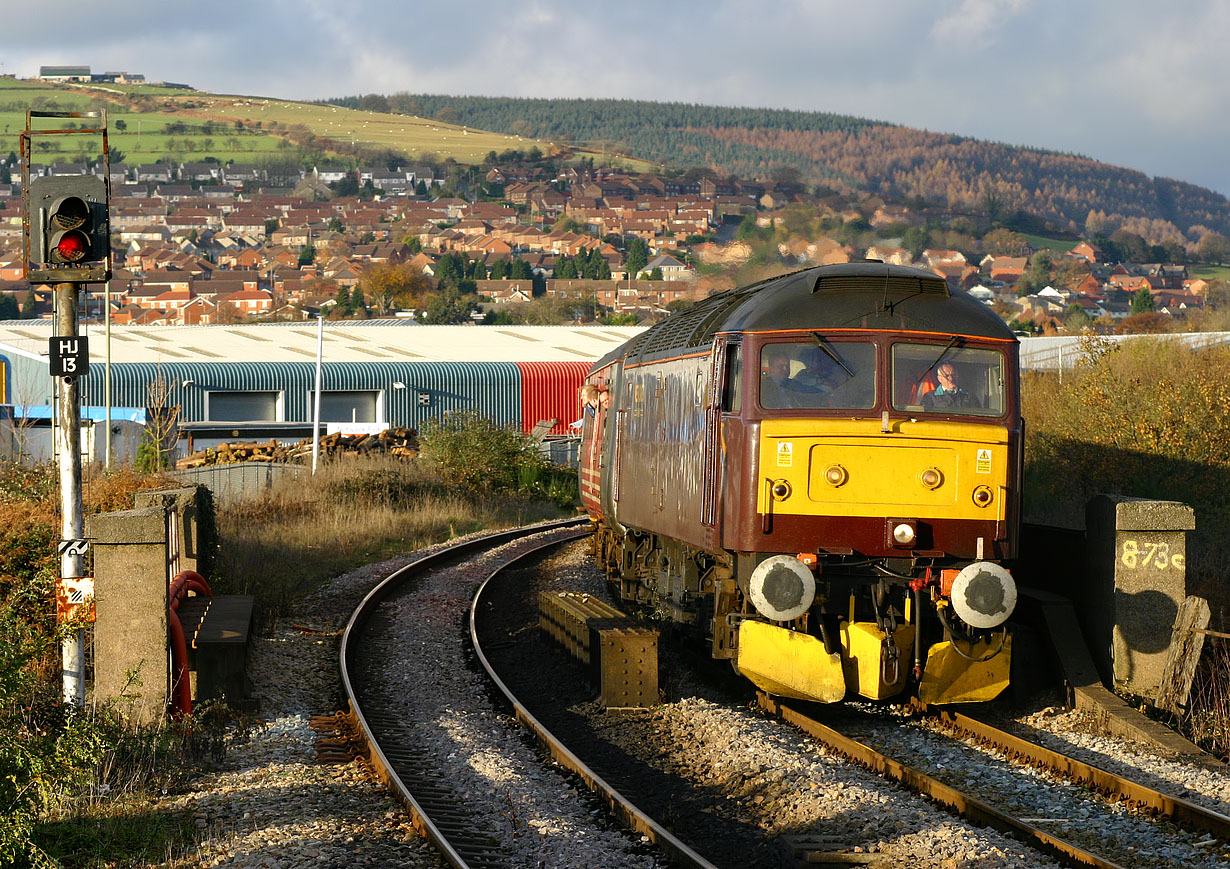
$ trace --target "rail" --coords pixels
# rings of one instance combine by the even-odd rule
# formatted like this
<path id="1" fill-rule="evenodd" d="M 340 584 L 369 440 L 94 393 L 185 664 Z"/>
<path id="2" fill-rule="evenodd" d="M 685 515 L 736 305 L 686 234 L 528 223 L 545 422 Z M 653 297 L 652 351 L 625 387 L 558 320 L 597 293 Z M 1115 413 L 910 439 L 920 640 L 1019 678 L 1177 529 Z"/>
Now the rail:
<path id="1" fill-rule="evenodd" d="M 1098 867 L 1102 869 L 1119 869 L 1119 865 L 1084 849 L 952 787 L 925 773 L 902 763 L 817 721 L 777 698 L 758 691 L 757 698 L 762 709 L 818 739 L 843 755 L 875 772 L 898 781 L 915 792 L 925 795 L 974 821 L 1034 842 L 1059 857 L 1080 865 Z"/>
<path id="2" fill-rule="evenodd" d="M 601 798 L 624 825 L 650 840 L 682 866 L 698 869 L 717 869 L 711 863 L 672 834 L 602 778 L 582 760 L 571 751 L 523 705 L 496 672 L 483 650 L 478 634 L 476 616 L 485 591 L 490 583 L 502 572 L 522 561 L 539 554 L 538 549 L 521 555 L 488 576 L 475 593 L 470 610 L 470 636 L 476 655 L 489 677 L 514 709 L 518 720 L 531 731 L 548 750 L 555 761 L 578 775 L 595 794 Z"/>
<path id="3" fill-rule="evenodd" d="M 352 660 L 357 660 L 358 637 L 363 626 L 383 601 L 411 579 L 456 559 L 515 540 L 528 534 L 567 528 L 589 522 L 586 518 L 564 520 L 531 527 L 498 532 L 467 540 L 422 557 L 389 575 L 366 595 L 352 615 L 343 632 L 339 654 L 342 681 L 356 732 L 365 744 L 372 768 L 410 813 L 414 826 L 435 846 L 446 861 L 458 869 L 467 869 L 482 862 L 481 854 L 472 861 L 467 847 L 455 845 L 456 831 L 449 835 L 450 823 L 435 816 L 443 814 L 442 810 L 426 805 L 398 773 L 393 761 L 380 745 L 373 723 L 365 713 L 352 674 Z"/>

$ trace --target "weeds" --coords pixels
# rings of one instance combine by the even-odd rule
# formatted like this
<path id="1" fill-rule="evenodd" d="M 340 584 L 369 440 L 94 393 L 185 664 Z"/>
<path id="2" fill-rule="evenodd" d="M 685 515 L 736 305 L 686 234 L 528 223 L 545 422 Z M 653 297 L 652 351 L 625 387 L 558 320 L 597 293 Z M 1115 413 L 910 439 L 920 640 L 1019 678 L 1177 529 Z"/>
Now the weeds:
<path id="1" fill-rule="evenodd" d="M 219 536 L 224 542 L 219 558 L 218 575 L 211 584 L 215 591 L 256 595 L 258 629 L 267 629 L 290 604 L 331 578 L 351 569 L 486 528 L 508 527 L 558 517 L 576 501 L 575 475 L 527 463 L 520 466 L 537 468 L 521 491 L 522 476 L 504 477 L 512 482 L 511 490 L 473 489 L 432 461 L 409 461 L 390 456 L 355 456 L 322 465 L 317 474 L 279 483 L 265 498 L 243 502 L 218 511 Z M 464 449 L 456 430 L 448 430 L 449 446 L 436 449 L 458 460 Z M 490 436 L 498 443 L 512 443 L 517 456 L 522 452 L 516 441 L 502 432 Z M 480 424 L 480 438 L 495 430 Z"/>
<path id="2" fill-rule="evenodd" d="M 1182 501 L 1196 509 L 1197 528 L 1189 543 L 1189 583 L 1214 589 L 1228 567 L 1223 542 L 1230 531 L 1230 350 L 1219 348 L 1193 350 L 1171 342 L 1143 339 L 1118 345 L 1092 344 L 1088 360 L 1061 378 L 1051 373 L 1026 373 L 1023 386 L 1024 415 L 1027 421 L 1025 494 L 1027 520 L 1081 527 L 1085 504 L 1094 494 L 1103 493 Z"/>
<path id="3" fill-rule="evenodd" d="M 1197 670 L 1190 697 L 1188 711 L 1182 723 L 1191 740 L 1211 753 L 1223 758 L 1230 757 L 1230 647 L 1225 640 L 1210 638 L 1206 642 L 1203 654 Z"/>

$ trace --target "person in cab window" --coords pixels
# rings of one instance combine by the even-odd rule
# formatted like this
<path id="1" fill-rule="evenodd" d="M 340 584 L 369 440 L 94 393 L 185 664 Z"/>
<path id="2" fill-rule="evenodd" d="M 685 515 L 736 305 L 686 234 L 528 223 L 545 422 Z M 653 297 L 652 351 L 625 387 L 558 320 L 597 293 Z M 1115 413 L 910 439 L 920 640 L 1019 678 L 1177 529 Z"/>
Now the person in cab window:
<path id="1" fill-rule="evenodd" d="M 935 389 L 923 396 L 921 404 L 925 407 L 935 409 L 980 407 L 978 400 L 959 385 L 959 374 L 953 363 L 943 362 L 936 369 L 936 379 L 938 383 Z"/>
<path id="2" fill-rule="evenodd" d="M 760 392 L 760 403 L 762 407 L 773 409 L 789 408 L 793 406 L 793 392 L 790 387 L 791 359 L 789 351 L 784 347 L 767 346 L 762 352 L 762 368 Z"/>
<path id="3" fill-rule="evenodd" d="M 830 394 L 835 387 L 837 367 L 820 349 L 811 349 L 802 353 L 803 368 L 790 379 L 789 388 L 798 394 L 797 405 L 804 407 L 828 407 L 830 400 Z"/>

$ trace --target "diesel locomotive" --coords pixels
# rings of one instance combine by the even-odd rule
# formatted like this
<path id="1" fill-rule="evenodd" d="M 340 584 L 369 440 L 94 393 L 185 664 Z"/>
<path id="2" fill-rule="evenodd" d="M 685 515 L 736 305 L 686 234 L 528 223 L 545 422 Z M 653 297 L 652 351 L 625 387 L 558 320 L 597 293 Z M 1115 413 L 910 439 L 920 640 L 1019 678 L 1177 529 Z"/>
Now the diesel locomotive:
<path id="1" fill-rule="evenodd" d="M 770 694 L 825 702 L 860 696 L 876 700 L 911 695 L 933 704 L 991 700 L 1008 685 L 1016 588 L 1006 564 L 1017 555 L 1023 458 L 1017 339 L 991 310 L 928 271 L 867 261 L 808 269 L 711 296 L 636 336 L 593 365 L 584 387 L 580 477 L 582 500 L 594 523 L 594 557 L 622 599 L 694 628 L 718 657 Z"/>

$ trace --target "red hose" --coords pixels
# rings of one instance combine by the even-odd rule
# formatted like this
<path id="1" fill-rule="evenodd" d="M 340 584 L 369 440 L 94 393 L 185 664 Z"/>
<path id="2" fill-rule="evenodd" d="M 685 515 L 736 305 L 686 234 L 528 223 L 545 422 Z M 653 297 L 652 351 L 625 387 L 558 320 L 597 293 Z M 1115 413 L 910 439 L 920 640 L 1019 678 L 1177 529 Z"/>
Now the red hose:
<path id="1" fill-rule="evenodd" d="M 178 613 L 179 602 L 193 590 L 199 595 L 212 596 L 212 592 L 204 578 L 194 571 L 182 571 L 169 583 L 168 627 L 171 645 L 173 670 L 172 713 L 177 718 L 192 714 L 192 702 L 187 643 L 182 623 Z"/>

